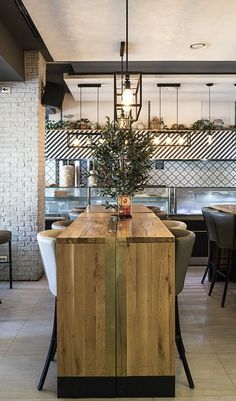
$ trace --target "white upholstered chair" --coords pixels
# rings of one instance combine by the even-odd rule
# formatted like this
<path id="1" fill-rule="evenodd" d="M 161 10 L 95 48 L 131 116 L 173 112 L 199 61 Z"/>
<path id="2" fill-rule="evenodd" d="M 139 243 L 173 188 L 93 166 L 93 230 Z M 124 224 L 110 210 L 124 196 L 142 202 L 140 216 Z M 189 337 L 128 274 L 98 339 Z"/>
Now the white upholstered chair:
<path id="1" fill-rule="evenodd" d="M 62 230 L 68 227 L 68 226 L 73 222 L 69 220 L 59 221 L 61 220 L 57 221 L 53 223 L 52 224 L 51 228 L 53 229 Z"/>
<path id="2" fill-rule="evenodd" d="M 162 220 L 163 224 L 169 229 L 175 228 L 173 229 L 176 229 L 177 228 L 185 230 L 187 229 L 187 227 L 186 223 L 182 222 L 183 221 L 171 220 Z"/>
<path id="3" fill-rule="evenodd" d="M 180 358 L 182 361 L 185 372 L 190 388 L 194 388 L 194 384 L 189 367 L 185 353 L 185 350 L 182 337 L 179 316 L 178 299 L 178 295 L 183 291 L 184 285 L 186 275 L 195 240 L 195 235 L 192 231 L 180 229 L 179 227 L 177 228 L 170 229 L 171 233 L 175 236 L 175 297 L 175 339 L 177 348 Z"/>
<path id="4" fill-rule="evenodd" d="M 37 235 L 37 239 L 39 246 L 41 256 L 50 291 L 55 298 L 55 304 L 54 319 L 52 333 L 49 347 L 48 351 L 42 372 L 40 378 L 38 385 L 38 390 L 42 390 L 47 374 L 49 367 L 50 363 L 54 358 L 56 350 L 57 333 L 56 318 L 56 304 L 57 288 L 56 273 L 57 269 L 56 258 L 56 237 L 63 231 L 58 229 L 54 230 L 53 229 L 49 230 L 43 231 Z"/>

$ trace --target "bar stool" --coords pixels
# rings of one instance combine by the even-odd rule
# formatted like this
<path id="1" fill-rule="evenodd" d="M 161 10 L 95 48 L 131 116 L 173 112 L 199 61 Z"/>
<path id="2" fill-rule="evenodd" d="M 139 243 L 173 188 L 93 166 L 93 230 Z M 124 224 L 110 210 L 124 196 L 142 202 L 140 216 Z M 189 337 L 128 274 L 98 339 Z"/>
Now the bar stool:
<path id="1" fill-rule="evenodd" d="M 162 220 L 166 219 L 167 213 L 161 210 L 160 207 L 156 206 L 152 206 L 152 205 L 150 206 L 146 206 L 151 210 L 152 210 L 155 215 L 157 216 Z"/>
<path id="2" fill-rule="evenodd" d="M 85 209 L 83 208 L 79 209 L 81 208 L 76 208 L 78 209 L 75 209 L 69 212 L 69 219 L 72 221 L 76 220 L 80 214 L 84 212 Z"/>
<path id="3" fill-rule="evenodd" d="M 195 240 L 195 235 L 192 231 L 177 228 L 173 229 L 170 229 L 171 233 L 175 236 L 175 340 L 180 359 L 182 360 L 183 365 L 190 389 L 194 389 L 194 384 L 189 367 L 185 353 L 185 348 L 183 342 L 181 331 L 179 316 L 178 300 L 178 296 L 182 291 L 184 287 L 184 283 L 187 271 L 189 264 L 189 260 L 191 256 Z"/>
<path id="4" fill-rule="evenodd" d="M 60 230 L 64 229 L 69 226 L 72 222 L 73 221 L 67 220 L 63 221 L 57 221 L 53 223 L 52 224 L 51 228 L 54 229 L 60 229 Z"/>
<path id="5" fill-rule="evenodd" d="M 233 214 L 220 212 L 216 211 L 212 215 L 213 220 L 215 225 L 217 246 L 218 248 L 217 262 L 213 266 L 214 269 L 213 272 L 210 288 L 208 295 L 211 296 L 218 274 L 225 278 L 225 282 L 223 294 L 221 303 L 221 307 L 224 307 L 227 293 L 230 274 L 232 268 L 233 262 L 233 253 L 236 249 L 236 216 Z M 222 266 L 220 269 L 220 263 L 221 253 L 223 249 L 228 251 L 227 263 L 225 267 L 225 274 L 222 270 Z"/>
<path id="6" fill-rule="evenodd" d="M 5 269 L 5 268 L 9 267 L 9 277 L 10 289 L 12 289 L 12 284 L 13 280 L 12 275 L 12 260 L 11 243 L 12 235 L 11 231 L 4 230 L 0 230 L 0 245 L 7 244 L 8 242 L 8 256 L 9 260 L 6 262 L 0 262 L 0 264 L 4 264 L 5 265 L 1 270 Z"/>
<path id="7" fill-rule="evenodd" d="M 216 212 L 216 211 L 208 207 L 203 207 L 202 210 L 203 217 L 206 224 L 208 240 L 208 259 L 206 268 L 203 276 L 201 282 L 203 284 L 205 280 L 207 274 L 211 266 L 213 270 L 215 263 L 217 263 L 216 256 L 218 251 L 217 248 L 217 241 L 215 225 L 212 215 L 212 214 Z"/>
<path id="8" fill-rule="evenodd" d="M 177 228 L 185 230 L 187 229 L 187 227 L 186 223 L 182 222 L 183 221 L 171 220 L 164 220 L 162 221 L 163 223 L 168 229 Z"/>
<path id="9" fill-rule="evenodd" d="M 41 391 L 43 388 L 49 367 L 50 363 L 53 359 L 56 351 L 57 343 L 57 332 L 56 311 L 57 307 L 56 306 L 57 286 L 56 279 L 56 272 L 57 268 L 56 259 L 56 237 L 64 230 L 53 230 L 52 229 L 38 233 L 37 238 L 38 243 L 42 260 L 50 291 L 55 298 L 55 302 L 54 317 L 53 326 L 50 343 L 48 351 L 44 365 L 37 388 Z"/>

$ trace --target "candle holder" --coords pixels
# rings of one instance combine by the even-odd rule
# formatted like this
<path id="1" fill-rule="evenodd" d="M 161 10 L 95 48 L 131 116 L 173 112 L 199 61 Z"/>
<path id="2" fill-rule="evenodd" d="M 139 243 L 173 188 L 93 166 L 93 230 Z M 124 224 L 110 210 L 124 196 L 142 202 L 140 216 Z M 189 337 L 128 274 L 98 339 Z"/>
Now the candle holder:
<path id="1" fill-rule="evenodd" d="M 132 198 L 131 195 L 118 195 L 118 215 L 120 219 L 125 219 L 132 218 L 131 211 L 132 202 Z"/>

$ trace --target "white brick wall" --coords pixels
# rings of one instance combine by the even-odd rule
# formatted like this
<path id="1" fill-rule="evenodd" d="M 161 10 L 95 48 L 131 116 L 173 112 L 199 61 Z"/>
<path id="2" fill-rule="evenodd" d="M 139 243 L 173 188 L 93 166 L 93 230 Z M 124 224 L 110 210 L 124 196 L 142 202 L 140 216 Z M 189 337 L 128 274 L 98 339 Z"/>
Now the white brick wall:
<path id="1" fill-rule="evenodd" d="M 1 82 L 1 86 L 12 84 L 11 94 L 0 94 L 0 229 L 7 229 L 12 231 L 13 278 L 17 280 L 38 280 L 42 274 L 42 270 L 36 238 L 37 233 L 44 228 L 44 192 L 45 174 L 44 141 L 44 125 L 45 115 L 44 108 L 41 104 L 41 93 L 45 77 L 45 61 L 38 51 L 25 52 L 25 82 Z M 8 272 L 4 271 L 0 273 L 0 279 L 8 278 Z M 0 255 L 5 254 L 4 245 L 0 245 Z"/>

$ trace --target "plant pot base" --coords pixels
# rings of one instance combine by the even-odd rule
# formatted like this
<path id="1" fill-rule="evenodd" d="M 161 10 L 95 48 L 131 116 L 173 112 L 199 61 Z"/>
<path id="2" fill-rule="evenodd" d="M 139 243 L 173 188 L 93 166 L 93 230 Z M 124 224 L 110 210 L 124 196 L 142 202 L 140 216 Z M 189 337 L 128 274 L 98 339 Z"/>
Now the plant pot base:
<path id="1" fill-rule="evenodd" d="M 126 215 L 119 215 L 119 218 L 122 220 L 128 219 L 132 218 L 132 215 L 130 214 Z"/>

